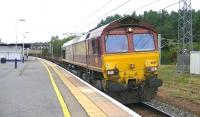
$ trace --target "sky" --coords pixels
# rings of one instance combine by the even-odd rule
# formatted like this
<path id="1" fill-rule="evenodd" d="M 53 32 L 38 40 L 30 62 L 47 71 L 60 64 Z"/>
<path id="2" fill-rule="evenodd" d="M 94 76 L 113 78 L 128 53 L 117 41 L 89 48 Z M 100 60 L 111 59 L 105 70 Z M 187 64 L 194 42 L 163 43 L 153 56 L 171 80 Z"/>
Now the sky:
<path id="1" fill-rule="evenodd" d="M 10 43 L 14 43 L 17 41 L 18 43 L 25 42 L 25 43 L 32 42 L 46 42 L 50 41 L 51 37 L 57 35 L 61 38 L 68 36 L 63 33 L 79 33 L 86 32 L 96 26 L 98 22 L 110 15 L 116 14 L 116 13 L 121 15 L 126 14 L 130 14 L 135 10 L 137 14 L 141 14 L 145 11 L 153 10 L 158 11 L 163 8 L 172 4 L 178 2 L 178 0 L 129 0 L 126 4 L 114 11 L 109 13 L 108 12 L 127 1 L 128 0 L 0 0 L 0 37 L 2 42 Z M 199 0 L 192 0 L 192 9 L 199 10 L 200 8 L 199 6 L 200 2 Z M 174 6 L 166 9 L 166 10 L 171 11 L 177 11 L 179 7 L 178 4 Z M 144 6 L 150 3 L 155 2 L 156 3 L 146 6 Z M 24 21 L 19 21 L 23 19 Z"/>

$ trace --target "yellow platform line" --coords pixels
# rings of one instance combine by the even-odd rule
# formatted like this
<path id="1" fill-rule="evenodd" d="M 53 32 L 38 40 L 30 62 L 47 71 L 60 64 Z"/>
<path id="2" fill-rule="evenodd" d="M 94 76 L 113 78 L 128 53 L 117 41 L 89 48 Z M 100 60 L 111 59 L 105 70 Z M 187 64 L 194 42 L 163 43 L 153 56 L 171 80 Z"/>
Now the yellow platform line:
<path id="1" fill-rule="evenodd" d="M 51 73 L 49 69 L 45 63 L 41 61 L 41 62 L 45 67 L 49 75 L 49 77 L 53 86 L 55 92 L 59 101 L 60 105 L 61 105 L 64 116 L 65 117 L 71 117 L 68 109 L 65 102 L 64 101 L 64 100 L 55 82 Z"/>
<path id="2" fill-rule="evenodd" d="M 45 63 L 46 63 L 51 66 L 56 73 L 63 82 L 69 89 L 70 91 L 81 105 L 85 110 L 90 117 L 106 117 L 106 114 L 96 105 L 86 96 L 70 81 L 66 78 L 65 77 L 63 73 L 62 74 L 58 67 L 51 63 L 45 60 L 44 59 Z"/>

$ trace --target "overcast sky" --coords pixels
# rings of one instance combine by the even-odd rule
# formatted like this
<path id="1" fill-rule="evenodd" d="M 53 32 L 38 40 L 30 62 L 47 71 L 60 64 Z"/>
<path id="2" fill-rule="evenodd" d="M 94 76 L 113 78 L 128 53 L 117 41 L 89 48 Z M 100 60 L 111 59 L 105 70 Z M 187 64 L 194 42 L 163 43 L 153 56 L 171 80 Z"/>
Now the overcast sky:
<path id="1" fill-rule="evenodd" d="M 128 0 L 0 0 L 0 37 L 3 42 L 12 43 L 16 43 L 16 33 L 18 38 L 17 41 L 22 43 L 23 37 L 23 32 L 30 32 L 25 34 L 25 42 L 46 42 L 50 40 L 51 36 L 57 35 L 61 38 L 67 36 L 62 33 L 78 32 L 76 33 L 82 32 L 86 32 L 90 29 L 94 28 L 101 19 L 107 16 L 101 17 L 106 13 Z M 135 10 L 137 14 L 141 14 L 145 11 L 153 10 L 158 11 L 163 8 L 178 1 L 179 0 L 130 0 L 127 4 L 114 11 L 106 16 L 112 15 L 117 13 L 120 14 L 130 14 Z M 198 10 L 200 7 L 199 0 L 192 0 L 192 8 Z M 174 6 L 165 10 L 172 11 L 170 10 L 178 11 L 178 4 Z M 140 8 L 149 3 L 151 3 L 154 1 L 158 1 L 154 4 L 150 5 L 148 7 Z M 99 10 L 98 9 L 106 3 L 108 3 L 103 9 Z M 17 21 L 20 19 L 25 19 L 25 22 Z M 94 13 L 97 9 L 98 12 Z"/>

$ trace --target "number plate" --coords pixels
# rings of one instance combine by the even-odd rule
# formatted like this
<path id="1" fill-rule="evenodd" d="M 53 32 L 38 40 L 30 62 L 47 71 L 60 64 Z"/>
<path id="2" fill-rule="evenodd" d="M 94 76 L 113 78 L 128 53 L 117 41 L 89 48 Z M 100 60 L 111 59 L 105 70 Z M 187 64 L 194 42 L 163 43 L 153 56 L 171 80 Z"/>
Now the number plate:
<path id="1" fill-rule="evenodd" d="M 157 66 L 157 61 L 155 60 L 146 60 L 146 67 Z"/>

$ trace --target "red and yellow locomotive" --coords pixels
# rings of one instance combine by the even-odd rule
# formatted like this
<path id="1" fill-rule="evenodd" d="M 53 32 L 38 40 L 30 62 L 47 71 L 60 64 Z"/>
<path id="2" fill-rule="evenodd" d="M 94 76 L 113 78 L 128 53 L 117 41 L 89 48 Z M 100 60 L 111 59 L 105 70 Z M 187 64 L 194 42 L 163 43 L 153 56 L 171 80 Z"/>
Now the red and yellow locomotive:
<path id="1" fill-rule="evenodd" d="M 157 79 L 157 71 L 159 63 L 159 55 L 157 39 L 157 32 L 148 24 L 132 17 L 127 17 L 114 21 L 111 23 L 101 27 L 93 30 L 82 36 L 74 39 L 68 42 L 63 45 L 64 54 L 64 58 L 62 60 L 67 68 L 73 72 L 75 72 L 81 78 L 90 83 L 94 86 L 105 92 L 123 103 L 132 103 L 136 102 L 149 100 L 153 98 L 156 93 L 158 87 L 162 85 L 161 80 Z"/>

